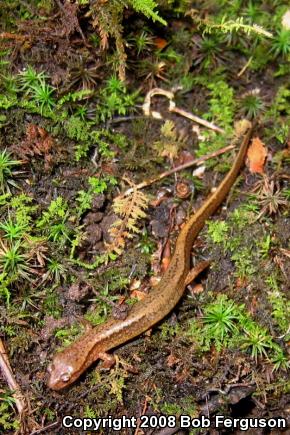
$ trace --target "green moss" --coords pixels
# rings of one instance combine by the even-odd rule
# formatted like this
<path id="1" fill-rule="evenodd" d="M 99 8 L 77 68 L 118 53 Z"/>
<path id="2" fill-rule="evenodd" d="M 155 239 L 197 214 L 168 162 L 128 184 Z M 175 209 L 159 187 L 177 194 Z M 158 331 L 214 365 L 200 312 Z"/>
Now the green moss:
<path id="1" fill-rule="evenodd" d="M 80 335 L 83 331 L 83 328 L 79 325 L 75 324 L 71 326 L 72 327 L 58 329 L 55 333 L 55 337 L 60 340 L 61 344 L 62 347 L 66 347 L 68 346 L 75 340 L 76 336 Z"/>
<path id="2" fill-rule="evenodd" d="M 228 224 L 224 221 L 208 221 L 207 223 L 207 227 L 208 235 L 214 243 L 215 243 L 219 244 L 224 243 L 225 239 L 228 234 L 229 230 L 229 228 Z"/>
<path id="3" fill-rule="evenodd" d="M 59 319 L 61 316 L 62 312 L 62 308 L 60 302 L 58 293 L 53 289 L 49 290 L 47 290 L 43 303 L 43 309 L 46 314 L 49 315 L 53 316 L 55 319 Z"/>
<path id="4" fill-rule="evenodd" d="M 287 340 L 287 336 L 290 337 L 289 325 L 290 323 L 290 301 L 286 297 L 281 291 L 279 287 L 278 277 L 274 274 L 272 274 L 266 279 L 266 283 L 270 290 L 268 293 L 268 299 L 272 307 L 272 311 L 271 314 L 273 318 L 275 323 L 278 327 L 281 334 L 286 334 L 283 339 Z"/>
<path id="5" fill-rule="evenodd" d="M 165 402 L 159 406 L 160 410 L 163 414 L 170 415 L 175 415 L 175 416 L 183 414 L 182 413 L 182 407 L 180 406 L 176 403 L 171 403 Z"/>
<path id="6" fill-rule="evenodd" d="M 235 112 L 236 103 L 234 99 L 234 89 L 225 82 L 221 80 L 215 83 L 211 83 L 207 86 L 211 92 L 209 103 L 209 115 L 211 120 L 216 123 L 219 127 L 231 130 L 232 129 L 234 112 Z"/>
<path id="7" fill-rule="evenodd" d="M 161 328 L 161 335 L 162 339 L 168 339 L 179 334 L 180 330 L 180 327 L 177 322 L 175 325 L 170 324 L 167 320 L 167 322 L 163 322 L 160 328 Z"/>
<path id="8" fill-rule="evenodd" d="M 14 398 L 10 395 L 10 393 L 1 392 L 0 397 L 0 428 L 3 433 L 8 433 L 8 431 L 16 431 L 20 429 L 20 423 L 19 421 L 14 414 L 14 410 L 15 402 Z"/>
<path id="9" fill-rule="evenodd" d="M 234 349 L 240 348 L 251 354 L 252 358 L 256 361 L 261 357 L 272 358 L 277 359 L 283 351 L 281 347 L 275 342 L 270 333 L 266 328 L 255 321 L 245 310 L 244 305 L 239 305 L 225 295 L 218 295 L 214 301 L 204 307 L 203 311 L 204 315 L 199 321 L 194 319 L 190 323 L 186 335 L 196 342 L 196 350 L 202 353 L 210 350 L 213 343 L 219 352 L 226 347 Z"/>

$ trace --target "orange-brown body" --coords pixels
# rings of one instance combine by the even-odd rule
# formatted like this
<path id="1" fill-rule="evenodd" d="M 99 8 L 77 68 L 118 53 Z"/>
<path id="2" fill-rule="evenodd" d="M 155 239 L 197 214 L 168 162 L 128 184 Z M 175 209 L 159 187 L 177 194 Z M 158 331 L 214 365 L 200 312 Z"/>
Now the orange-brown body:
<path id="1" fill-rule="evenodd" d="M 190 267 L 190 254 L 193 242 L 209 217 L 218 207 L 227 195 L 243 164 L 252 130 L 250 127 L 245 135 L 235 160 L 231 169 L 214 192 L 207 199 L 197 212 L 190 217 L 181 230 L 176 242 L 175 250 L 168 268 L 158 285 L 140 302 L 133 306 L 125 320 L 118 320 L 112 319 L 101 325 L 90 330 L 71 345 L 55 355 L 49 369 L 49 376 L 48 385 L 50 389 L 60 390 L 71 384 L 95 361 L 100 358 L 102 354 L 124 343 L 146 331 L 163 318 L 173 309 L 183 294 L 186 284 L 186 280 Z"/>

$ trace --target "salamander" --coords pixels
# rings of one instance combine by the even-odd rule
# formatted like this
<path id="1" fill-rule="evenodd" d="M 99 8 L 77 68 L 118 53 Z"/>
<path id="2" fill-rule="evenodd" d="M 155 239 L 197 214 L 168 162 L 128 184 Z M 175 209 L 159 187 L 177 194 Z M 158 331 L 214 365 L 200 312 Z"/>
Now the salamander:
<path id="1" fill-rule="evenodd" d="M 55 355 L 48 369 L 48 387 L 54 390 L 60 390 L 70 385 L 78 379 L 81 374 L 85 372 L 92 363 L 98 359 L 103 359 L 106 352 L 118 346 L 143 333 L 164 318 L 175 306 L 182 296 L 187 283 L 186 279 L 190 269 L 190 259 L 193 242 L 205 224 L 207 220 L 225 199 L 243 164 L 252 132 L 252 126 L 248 125 L 238 152 L 231 168 L 217 188 L 205 201 L 196 213 L 192 214 L 182 228 L 177 238 L 174 251 L 169 266 L 159 282 L 144 299 L 133 306 L 124 320 L 110 319 L 102 325 L 92 328 L 69 346 Z"/>

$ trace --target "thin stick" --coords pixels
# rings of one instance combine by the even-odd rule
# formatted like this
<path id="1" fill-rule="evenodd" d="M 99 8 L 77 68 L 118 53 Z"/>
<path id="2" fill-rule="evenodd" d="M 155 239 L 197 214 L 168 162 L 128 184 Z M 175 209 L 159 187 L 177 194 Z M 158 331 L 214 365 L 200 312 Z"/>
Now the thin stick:
<path id="1" fill-rule="evenodd" d="M 49 430 L 50 430 L 58 426 L 59 426 L 60 422 L 59 421 L 55 421 L 57 422 L 54 422 L 44 427 L 34 431 L 29 434 L 32 435 L 37 435 L 48 431 Z"/>
<path id="2" fill-rule="evenodd" d="M 141 415 L 145 415 L 145 414 L 147 407 L 148 403 L 148 399 L 146 395 L 145 398 L 145 399 Z M 141 422 L 140 417 L 138 420 L 137 427 L 134 433 L 134 435 L 138 435 Z"/>
<path id="3" fill-rule="evenodd" d="M 27 404 L 25 398 L 22 393 L 19 386 L 14 377 L 12 370 L 2 339 L 0 337 L 0 368 L 3 376 L 7 382 L 9 389 L 13 391 L 12 395 L 15 401 L 16 407 L 20 416 L 20 421 L 21 421 L 25 412 L 27 408 Z"/>
<path id="4" fill-rule="evenodd" d="M 20 41 L 28 39 L 28 36 L 26 35 L 21 35 L 15 34 L 8 32 L 4 32 L 0 33 L 0 39 L 9 39 L 20 40 Z"/>
<path id="5" fill-rule="evenodd" d="M 239 72 L 238 71 L 237 77 L 241 77 L 246 70 L 249 66 L 253 58 L 253 56 L 251 56 L 246 63 Z"/>
<path id="6" fill-rule="evenodd" d="M 151 116 L 156 119 L 163 119 L 162 113 L 155 111 L 151 111 L 151 98 L 156 95 L 160 95 L 164 96 L 169 99 L 169 111 L 176 113 L 193 121 L 203 126 L 212 130 L 220 133 L 224 133 L 224 130 L 220 128 L 214 124 L 205 120 L 182 109 L 176 107 L 174 100 L 173 102 L 174 97 L 174 93 L 160 88 L 154 88 L 147 93 L 145 97 L 143 106 L 142 106 L 145 116 Z"/>
<path id="7" fill-rule="evenodd" d="M 132 193 L 134 189 L 140 189 L 148 186 L 166 177 L 182 170 L 190 167 L 194 165 L 199 165 L 208 160 L 214 158 L 231 150 L 234 149 L 234 145 L 229 145 L 225 147 L 201 157 L 186 163 L 164 172 L 156 176 L 146 180 L 138 184 L 133 188 L 127 189 L 124 193 L 120 195 L 120 197 L 127 196 Z"/>
<path id="8" fill-rule="evenodd" d="M 172 112 L 176 113 L 193 121 L 207 128 L 220 133 L 224 133 L 225 131 L 214 124 L 192 114 L 184 110 L 171 105 L 170 103 L 171 108 L 170 106 L 169 111 Z"/>

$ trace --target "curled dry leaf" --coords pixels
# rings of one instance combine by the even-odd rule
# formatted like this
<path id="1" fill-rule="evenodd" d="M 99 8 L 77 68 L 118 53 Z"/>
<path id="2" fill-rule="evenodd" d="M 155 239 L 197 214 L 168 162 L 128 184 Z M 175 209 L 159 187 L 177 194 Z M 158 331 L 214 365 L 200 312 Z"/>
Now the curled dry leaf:
<path id="1" fill-rule="evenodd" d="M 141 280 L 139 279 L 133 279 L 131 282 L 129 291 L 132 292 L 136 290 L 139 290 L 141 286 Z"/>
<path id="2" fill-rule="evenodd" d="M 162 256 L 161 269 L 162 273 L 165 273 L 170 263 L 171 255 L 170 242 L 168 239 L 163 250 Z"/>
<path id="3" fill-rule="evenodd" d="M 154 40 L 154 43 L 157 49 L 161 50 L 167 46 L 168 44 L 168 40 L 167 42 L 164 38 L 158 37 L 157 36 Z"/>
<path id="4" fill-rule="evenodd" d="M 171 353 L 167 358 L 167 366 L 171 368 L 178 364 L 180 362 L 180 358 L 176 357 L 175 355 Z"/>
<path id="5" fill-rule="evenodd" d="M 264 172 L 264 165 L 267 155 L 267 149 L 265 145 L 260 139 L 259 137 L 254 137 L 250 146 L 247 153 L 248 161 L 247 165 L 251 173 L 258 173 L 263 174 Z"/>

